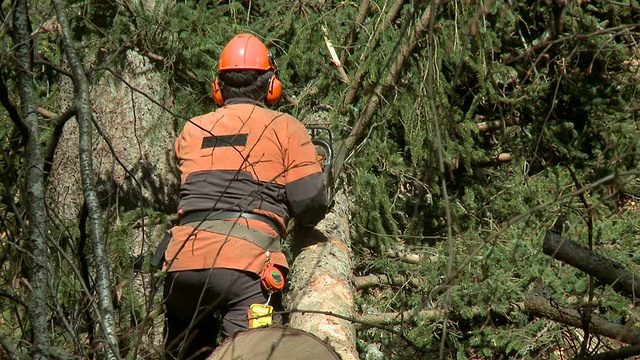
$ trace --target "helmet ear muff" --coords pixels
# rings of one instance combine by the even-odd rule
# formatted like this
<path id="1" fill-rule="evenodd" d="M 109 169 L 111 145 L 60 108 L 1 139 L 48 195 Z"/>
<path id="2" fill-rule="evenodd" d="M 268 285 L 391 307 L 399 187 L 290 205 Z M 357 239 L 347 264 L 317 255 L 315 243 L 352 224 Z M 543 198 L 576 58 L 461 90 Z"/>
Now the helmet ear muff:
<path id="1" fill-rule="evenodd" d="M 266 105 L 273 105 L 277 104 L 280 100 L 282 95 L 282 84 L 275 74 L 270 80 L 268 91 L 265 101 Z"/>
<path id="2" fill-rule="evenodd" d="M 221 93 L 221 89 L 219 85 L 219 80 L 217 76 L 215 80 L 212 84 L 212 97 L 216 104 L 220 106 L 224 106 L 224 100 Z"/>

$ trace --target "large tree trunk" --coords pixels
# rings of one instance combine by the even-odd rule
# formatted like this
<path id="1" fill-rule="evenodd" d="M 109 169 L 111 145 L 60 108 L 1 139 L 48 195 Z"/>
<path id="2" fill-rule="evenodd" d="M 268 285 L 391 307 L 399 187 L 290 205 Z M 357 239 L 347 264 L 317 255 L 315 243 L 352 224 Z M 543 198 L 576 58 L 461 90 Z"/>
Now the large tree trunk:
<path id="1" fill-rule="evenodd" d="M 347 200 L 343 192 L 338 192 L 335 197 L 335 206 L 322 222 L 313 230 L 296 230 L 293 239 L 293 252 L 296 257 L 292 266 L 290 276 L 291 287 L 288 295 L 290 302 L 289 306 L 291 313 L 290 326 L 313 334 L 333 347 L 343 360 L 359 359 L 355 346 L 355 327 L 349 319 L 353 319 L 355 314 L 351 247 L 348 228 L 348 211 Z"/>

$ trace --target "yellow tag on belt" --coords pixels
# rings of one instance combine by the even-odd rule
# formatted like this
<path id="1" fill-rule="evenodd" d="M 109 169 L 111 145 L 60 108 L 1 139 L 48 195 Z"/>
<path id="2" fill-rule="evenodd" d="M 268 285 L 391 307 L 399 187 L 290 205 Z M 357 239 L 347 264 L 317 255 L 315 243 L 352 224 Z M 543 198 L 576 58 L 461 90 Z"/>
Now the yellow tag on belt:
<path id="1" fill-rule="evenodd" d="M 248 310 L 249 328 L 257 328 L 271 325 L 273 322 L 272 313 L 273 315 L 273 307 L 269 305 L 261 304 L 252 304 Z"/>

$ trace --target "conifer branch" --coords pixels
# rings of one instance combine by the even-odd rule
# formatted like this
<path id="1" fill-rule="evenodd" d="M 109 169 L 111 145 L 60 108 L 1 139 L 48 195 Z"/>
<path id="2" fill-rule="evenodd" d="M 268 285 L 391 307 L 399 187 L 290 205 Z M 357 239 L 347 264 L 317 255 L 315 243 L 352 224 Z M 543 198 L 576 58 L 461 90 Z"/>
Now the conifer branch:
<path id="1" fill-rule="evenodd" d="M 359 30 L 364 27 L 363 23 L 365 22 L 371 6 L 371 0 L 362 0 L 359 6 L 359 12 L 349 33 L 343 46 L 343 51 L 340 58 L 340 63 L 345 64 L 348 58 L 349 49 L 352 48 L 357 38 L 357 34 L 361 31 Z"/>
<path id="2" fill-rule="evenodd" d="M 362 112 L 359 119 L 337 153 L 333 168 L 333 174 L 339 174 L 345 160 L 350 152 L 354 150 L 359 142 L 363 140 L 365 136 L 368 132 L 373 118 L 377 112 L 383 97 L 385 90 L 394 86 L 400 76 L 402 70 L 406 61 L 412 54 L 419 41 L 422 41 L 428 29 L 431 18 L 431 10 L 432 6 L 427 6 L 421 17 L 415 25 L 414 30 L 407 43 L 404 44 L 397 53 L 386 80 L 381 84 L 376 85 L 373 93 Z M 433 7 L 437 7 L 441 0 L 435 0 Z"/>
<path id="3" fill-rule="evenodd" d="M 376 30 L 360 58 L 365 59 L 371 57 L 372 53 L 379 43 L 381 35 L 384 33 L 388 25 L 392 23 L 397 19 L 404 4 L 404 0 L 395 0 L 388 12 L 385 20 Z M 361 67 L 358 67 L 356 72 L 350 81 L 348 90 L 343 101 L 342 110 L 345 111 L 347 105 L 354 103 L 357 95 L 362 87 L 362 80 L 365 73 L 365 69 Z"/>

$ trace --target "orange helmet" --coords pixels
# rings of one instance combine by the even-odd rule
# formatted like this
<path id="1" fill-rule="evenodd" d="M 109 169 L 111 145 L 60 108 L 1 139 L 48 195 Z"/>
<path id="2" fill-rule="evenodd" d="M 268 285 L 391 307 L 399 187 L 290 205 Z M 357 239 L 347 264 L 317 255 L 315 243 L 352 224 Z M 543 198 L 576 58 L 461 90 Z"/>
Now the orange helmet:
<path id="1" fill-rule="evenodd" d="M 271 80 L 265 102 L 270 105 L 275 104 L 279 101 L 282 94 L 281 82 L 277 78 L 276 74 L 277 69 L 276 64 L 271 53 L 264 44 L 257 38 L 250 34 L 239 34 L 229 41 L 222 51 L 218 64 L 218 71 L 245 70 L 251 70 L 274 71 L 274 75 Z M 224 104 L 217 77 L 215 81 L 212 85 L 212 94 L 213 98 L 218 105 L 222 106 Z"/>
<path id="2" fill-rule="evenodd" d="M 218 71 L 235 70 L 275 70 L 275 65 L 271 55 L 266 46 L 257 38 L 250 34 L 239 34 L 227 43 L 221 54 L 218 65 Z"/>

